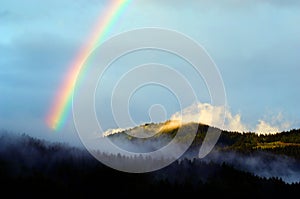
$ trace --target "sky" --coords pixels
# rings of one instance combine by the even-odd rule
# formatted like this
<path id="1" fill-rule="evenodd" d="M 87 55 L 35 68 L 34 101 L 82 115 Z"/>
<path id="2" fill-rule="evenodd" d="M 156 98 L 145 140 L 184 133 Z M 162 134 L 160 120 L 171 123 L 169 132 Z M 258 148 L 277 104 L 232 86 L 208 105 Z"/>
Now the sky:
<path id="1" fill-rule="evenodd" d="M 226 128 L 240 130 L 258 130 L 266 125 L 281 130 L 287 130 L 291 128 L 300 128 L 300 94 L 299 90 L 300 50 L 300 2 L 295 0 L 243 0 L 229 0 L 219 1 L 197 0 L 186 1 L 132 0 L 109 31 L 105 39 L 122 32 L 138 28 L 149 27 L 165 28 L 181 32 L 201 44 L 216 64 L 223 79 L 227 100 L 228 124 Z M 112 1 L 58 0 L 45 1 L 31 0 L 21 1 L 11 0 L 2 0 L 0 6 L 0 129 L 18 133 L 25 133 L 38 138 L 75 144 L 80 143 L 70 111 L 66 124 L 60 129 L 55 131 L 47 126 L 45 119 L 53 103 L 54 98 L 64 80 L 72 62 L 76 57 L 80 49 L 87 41 L 99 18 L 108 8 Z M 103 118 L 103 130 L 118 127 L 106 116 L 109 102 L 109 94 L 117 80 L 133 65 L 153 62 L 171 65 L 182 73 L 189 76 L 194 85 L 198 85 L 200 103 L 185 107 L 186 112 L 192 107 L 209 109 L 209 94 L 202 79 L 193 78 L 193 72 L 182 66 L 188 63 L 164 52 L 147 50 L 128 55 L 108 69 L 102 83 L 102 90 L 98 89 L 96 95 L 99 102 L 96 106 L 99 117 Z M 130 112 L 136 124 L 149 122 L 149 109 L 156 111 L 156 122 L 174 117 L 179 110 L 176 97 L 159 86 L 149 85 L 134 93 L 129 103 Z M 165 104 L 165 109 L 161 108 L 159 104 Z"/>

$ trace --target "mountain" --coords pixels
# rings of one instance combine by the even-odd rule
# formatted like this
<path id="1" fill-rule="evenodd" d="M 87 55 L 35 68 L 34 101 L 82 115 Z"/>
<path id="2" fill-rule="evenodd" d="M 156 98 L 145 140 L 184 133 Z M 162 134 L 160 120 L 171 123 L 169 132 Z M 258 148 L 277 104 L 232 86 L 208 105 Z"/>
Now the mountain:
<path id="1" fill-rule="evenodd" d="M 59 143 L 51 143 L 24 135 L 13 135 L 0 133 L 0 181 L 2 194 L 8 194 L 12 197 L 40 197 L 45 196 L 50 197 L 59 195 L 69 197 L 84 198 L 96 195 L 108 195 L 112 197 L 122 197 L 139 198 L 143 196 L 154 197 L 160 196 L 177 197 L 191 197 L 195 195 L 226 196 L 234 198 L 269 197 L 291 197 L 300 193 L 299 130 L 293 130 L 272 135 L 257 135 L 253 133 L 222 132 L 215 148 L 209 155 L 202 159 L 197 158 L 197 152 L 207 131 L 208 125 L 193 123 L 181 125 L 173 121 L 158 124 L 146 124 L 111 135 L 107 135 L 112 141 L 128 147 L 125 143 L 138 147 L 131 150 L 139 150 L 143 145 L 148 150 L 152 150 L 171 140 L 175 135 L 179 128 L 183 128 L 184 133 L 179 142 L 184 142 L 189 130 L 197 130 L 197 136 L 190 149 L 178 160 L 163 169 L 148 173 L 134 174 L 118 171 L 110 168 L 97 161 L 86 150 Z M 112 154 L 102 153 L 104 157 L 114 161 L 125 162 L 128 158 Z M 133 136 L 140 135 L 140 131 L 144 132 L 144 138 L 134 138 Z M 144 161 L 139 157 L 132 157 L 133 161 Z M 165 161 L 161 160 L 151 160 L 155 165 L 155 161 Z"/>
<path id="2" fill-rule="evenodd" d="M 200 148 L 209 128 L 213 131 L 221 131 L 220 136 L 213 150 L 204 158 L 200 161 L 208 162 L 212 162 L 220 164 L 225 163 L 232 166 L 236 169 L 252 173 L 258 176 L 270 178 L 273 177 L 278 177 L 289 183 L 300 182 L 300 130 L 292 130 L 275 134 L 261 135 L 251 132 L 244 133 L 223 131 L 219 129 L 202 124 L 194 123 L 181 124 L 177 121 L 167 121 L 167 122 L 155 124 L 145 124 L 110 135 L 107 135 L 112 142 L 118 146 L 129 151 L 136 152 L 148 152 L 157 150 L 169 143 L 175 136 L 179 129 L 182 133 L 178 140 L 179 145 L 184 143 L 190 139 L 190 132 L 197 132 L 194 140 L 188 150 L 184 153 L 180 159 L 198 159 L 198 155 Z M 145 138 L 135 138 L 142 134 L 152 136 Z"/>
<path id="3" fill-rule="evenodd" d="M 214 150 L 226 152 L 233 151 L 245 154 L 247 153 L 264 152 L 274 154 L 287 156 L 296 159 L 300 160 L 300 129 L 294 129 L 289 131 L 281 132 L 274 134 L 257 134 L 253 132 L 239 133 L 241 132 L 231 132 L 222 130 L 199 123 L 190 123 L 182 124 L 178 121 L 167 121 L 162 123 L 148 123 L 129 129 L 124 130 L 117 133 L 105 135 L 108 137 L 115 143 L 121 147 L 145 151 L 156 150 L 165 145 L 173 139 L 179 129 L 184 133 L 179 138 L 179 142 L 184 143 L 189 137 L 191 132 L 197 132 L 194 140 L 189 150 L 186 155 L 194 151 L 197 151 L 201 145 L 209 127 L 213 131 L 220 131 L 221 133 Z"/>

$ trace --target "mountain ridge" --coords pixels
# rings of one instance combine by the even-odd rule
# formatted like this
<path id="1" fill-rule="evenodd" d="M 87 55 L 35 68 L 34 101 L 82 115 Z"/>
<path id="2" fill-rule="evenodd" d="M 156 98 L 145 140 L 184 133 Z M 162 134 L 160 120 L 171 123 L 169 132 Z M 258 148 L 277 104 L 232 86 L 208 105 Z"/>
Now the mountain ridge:
<path id="1" fill-rule="evenodd" d="M 222 132 L 221 133 L 215 147 L 219 150 L 228 151 L 236 151 L 245 153 L 259 151 L 267 151 L 276 154 L 283 154 L 300 160 L 300 129 L 292 129 L 288 131 L 279 132 L 274 134 L 257 134 L 253 132 L 238 132 L 222 130 L 215 127 L 211 127 L 207 125 L 193 122 L 181 124 L 177 121 L 169 121 L 160 123 L 148 123 L 109 135 L 108 136 L 114 143 L 123 145 L 118 140 L 122 139 L 122 142 L 133 142 L 138 145 L 142 145 L 148 142 L 154 142 L 166 140 L 162 143 L 166 144 L 172 140 L 176 134 L 179 128 L 181 128 L 185 131 L 186 137 L 181 137 L 183 140 L 188 138 L 190 130 L 196 132 L 196 136 L 191 146 L 192 150 L 200 147 L 208 129 L 208 128 Z M 140 133 L 153 136 L 139 138 Z"/>
<path id="2" fill-rule="evenodd" d="M 231 177 L 217 177 L 229 173 L 238 173 L 247 185 L 249 178 L 254 180 L 255 184 L 266 183 L 286 183 L 291 184 L 300 182 L 300 160 L 291 156 L 286 155 L 287 151 L 283 150 L 284 154 L 276 152 L 270 152 L 269 149 L 236 150 L 236 148 L 226 148 L 227 145 L 233 145 L 231 137 L 228 138 L 226 133 L 222 133 L 220 137 L 221 142 L 217 144 L 214 150 L 203 159 L 195 158 L 195 156 L 189 156 L 180 157 L 178 160 L 167 167 L 150 174 L 149 179 L 156 179 L 155 183 L 162 180 L 177 183 L 184 184 L 187 180 L 195 186 L 199 180 L 206 184 L 212 182 L 216 183 L 215 179 L 223 182 L 229 180 L 235 180 Z M 67 183 L 73 183 L 72 179 L 83 180 L 82 175 L 88 174 L 87 179 L 97 180 L 89 175 L 103 176 L 108 172 L 112 175 L 123 175 L 122 172 L 115 171 L 106 167 L 95 159 L 86 150 L 68 146 L 61 143 L 52 143 L 25 135 L 15 136 L 2 134 L 0 137 L 0 179 L 12 180 L 17 182 L 21 179 L 31 181 L 32 177 L 39 182 L 44 179 L 48 179 L 47 182 L 51 184 L 53 180 L 59 184 L 64 183 L 67 177 Z M 102 157 L 111 159 L 113 161 L 123 162 L 129 159 L 125 157 L 121 157 L 116 154 L 101 154 Z M 291 134 L 298 134 L 298 132 L 288 132 L 283 134 L 288 139 Z M 199 131 L 205 131 L 206 126 L 200 125 Z M 236 136 L 240 139 L 240 134 L 229 133 L 230 136 Z M 133 160 L 138 162 L 141 161 L 137 155 Z M 251 136 L 243 136 L 242 138 L 251 140 Z M 182 175 L 176 176 L 180 171 Z M 158 160 L 153 160 L 154 165 Z M 130 179 L 135 178 L 128 175 Z M 195 147 L 199 147 L 198 142 Z M 150 181 L 143 179 L 147 183 Z M 188 179 L 194 179 L 190 182 Z M 45 176 L 41 179 L 38 177 Z M 91 175 L 88 171 L 92 171 Z M 223 187 L 219 184 L 218 187 Z"/>

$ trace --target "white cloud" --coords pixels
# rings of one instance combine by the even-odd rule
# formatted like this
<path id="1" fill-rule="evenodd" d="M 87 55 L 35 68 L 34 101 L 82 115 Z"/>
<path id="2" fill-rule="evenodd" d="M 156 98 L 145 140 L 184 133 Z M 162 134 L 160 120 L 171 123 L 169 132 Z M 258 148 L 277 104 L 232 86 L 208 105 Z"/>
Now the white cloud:
<path id="1" fill-rule="evenodd" d="M 276 116 L 272 116 L 269 123 L 263 120 L 259 120 L 257 126 L 256 124 L 255 132 L 259 133 L 259 134 L 263 133 L 267 134 L 270 133 L 274 133 L 279 132 L 290 129 L 291 125 L 291 122 L 285 121 L 282 113 L 278 113 Z"/>
<path id="2" fill-rule="evenodd" d="M 241 115 L 240 114 L 232 115 L 232 114 L 228 109 L 226 112 L 226 119 L 224 127 L 225 130 L 235 131 L 242 132 L 246 132 L 250 130 L 246 127 L 246 125 L 242 123 L 241 119 Z"/>
<path id="3" fill-rule="evenodd" d="M 199 122 L 205 124 L 207 124 L 213 126 L 218 126 L 223 123 L 222 122 L 224 119 L 224 107 L 218 106 L 213 106 L 207 103 L 196 103 L 178 112 L 177 112 L 171 116 L 170 120 L 180 120 L 184 123 L 193 122 Z"/>
<path id="4" fill-rule="evenodd" d="M 274 126 L 272 126 L 268 123 L 262 120 L 259 120 L 259 122 L 256 127 L 256 132 L 259 134 L 264 134 L 275 133 L 280 131 L 278 127 Z"/>
<path id="5" fill-rule="evenodd" d="M 271 117 L 270 122 L 260 119 L 257 121 L 257 125 L 253 127 L 243 122 L 241 114 L 233 114 L 228 108 L 221 106 L 214 106 L 210 104 L 206 103 L 202 103 L 198 102 L 184 109 L 180 112 L 177 112 L 171 116 L 170 120 L 182 120 L 183 123 L 194 122 L 198 122 L 212 126 L 214 126 L 225 130 L 241 132 L 251 132 L 249 131 L 255 132 L 259 134 L 267 134 L 274 133 L 282 131 L 287 130 L 291 127 L 291 123 L 284 120 L 282 113 L 279 113 L 278 115 Z M 225 110 L 226 114 L 222 114 Z"/>
<path id="6" fill-rule="evenodd" d="M 119 128 L 115 128 L 117 129 L 109 129 L 104 132 L 103 131 L 103 136 L 106 136 L 114 134 L 119 133 L 127 129 Z"/>

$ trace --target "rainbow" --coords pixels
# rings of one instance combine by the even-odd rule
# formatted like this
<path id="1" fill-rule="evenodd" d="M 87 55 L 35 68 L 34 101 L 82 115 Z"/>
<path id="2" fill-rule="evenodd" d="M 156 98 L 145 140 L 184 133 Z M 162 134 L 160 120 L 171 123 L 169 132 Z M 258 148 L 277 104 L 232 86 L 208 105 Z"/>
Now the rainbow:
<path id="1" fill-rule="evenodd" d="M 55 97 L 52 105 L 46 117 L 46 122 L 49 127 L 55 130 L 57 130 L 62 127 L 66 120 L 69 112 L 71 108 L 72 101 L 72 97 L 74 92 L 77 79 L 84 69 L 83 65 L 86 60 L 93 49 L 102 42 L 123 11 L 127 6 L 131 0 L 112 0 L 110 5 L 106 12 L 99 18 L 99 22 L 96 25 L 94 30 L 90 36 L 88 41 L 80 50 L 77 56 L 73 61 L 61 87 L 60 88 Z"/>

